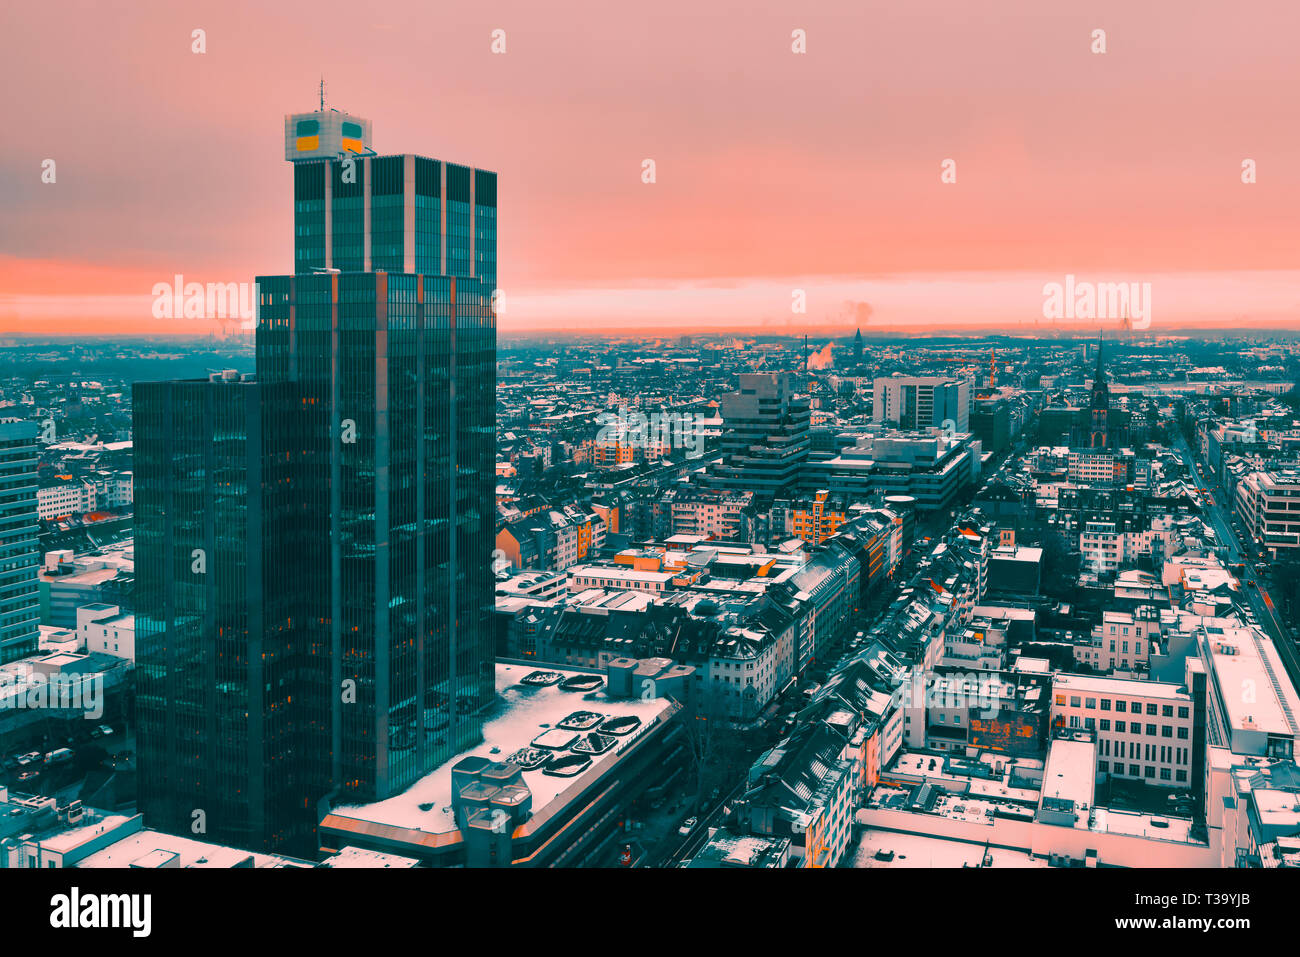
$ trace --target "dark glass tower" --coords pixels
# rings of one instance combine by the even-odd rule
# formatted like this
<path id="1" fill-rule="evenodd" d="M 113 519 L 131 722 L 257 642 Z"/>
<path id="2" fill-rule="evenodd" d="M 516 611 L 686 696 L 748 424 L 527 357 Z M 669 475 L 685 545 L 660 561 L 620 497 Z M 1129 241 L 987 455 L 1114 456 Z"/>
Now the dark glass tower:
<path id="1" fill-rule="evenodd" d="M 283 446 L 282 424 L 267 409 L 287 405 L 287 389 L 261 386 L 250 377 L 218 373 L 208 380 L 138 383 L 133 388 L 138 603 L 137 715 L 140 805 L 153 827 L 180 833 L 204 835 L 241 846 L 303 844 L 311 838 L 301 809 L 314 799 L 310 772 L 297 759 L 308 750 L 293 710 L 299 671 L 293 629 L 294 579 L 300 562 L 291 549 L 295 515 L 290 465 L 276 450 Z"/>
<path id="2" fill-rule="evenodd" d="M 39 561 L 37 491 L 37 425 L 33 422 L 13 419 L 0 422 L 0 664 L 20 659 L 36 653 L 38 649 L 39 600 L 37 575 Z"/>
<path id="3" fill-rule="evenodd" d="M 328 138 L 329 114 L 307 114 L 286 120 L 286 149 L 294 167 L 296 274 L 260 277 L 255 381 L 237 384 L 252 394 L 226 431 L 174 408 L 190 386 L 220 406 L 222 382 L 146 384 L 136 388 L 137 443 L 148 430 L 163 440 L 188 427 L 199 447 L 227 434 L 243 452 L 247 515 L 227 526 L 219 516 L 224 490 L 211 484 L 204 469 L 144 453 L 137 464 L 137 520 L 141 541 L 168 541 L 163 559 L 139 562 L 151 602 L 138 653 L 154 693 L 140 695 L 141 725 L 162 742 L 141 752 L 141 803 L 150 824 L 189 831 L 189 808 L 228 802 L 229 813 L 208 817 L 209 833 L 254 846 L 300 847 L 310 840 L 323 800 L 377 801 L 402 790 L 481 737 L 481 712 L 493 698 L 492 576 L 495 398 L 496 174 L 414 156 L 339 155 L 298 157 L 289 130 L 316 122 Z M 216 528 L 215 551 L 237 553 L 260 573 L 242 576 L 261 601 L 259 617 L 228 639 L 247 651 L 233 667 L 248 688 L 262 687 L 262 695 L 230 698 L 220 694 L 221 664 L 196 671 L 193 664 L 224 638 L 217 617 L 188 611 L 187 546 L 172 528 L 202 525 Z M 270 682 L 254 669 L 254 657 L 270 648 L 286 663 Z M 170 712 L 209 716 L 197 734 Z M 240 819 L 233 809 L 243 801 L 258 804 Z M 233 749 L 250 755 L 248 765 L 225 757 Z M 201 601 L 222 600 L 215 582 Z M 197 777 L 188 764 L 219 769 Z M 344 130 L 365 122 L 345 115 Z"/>

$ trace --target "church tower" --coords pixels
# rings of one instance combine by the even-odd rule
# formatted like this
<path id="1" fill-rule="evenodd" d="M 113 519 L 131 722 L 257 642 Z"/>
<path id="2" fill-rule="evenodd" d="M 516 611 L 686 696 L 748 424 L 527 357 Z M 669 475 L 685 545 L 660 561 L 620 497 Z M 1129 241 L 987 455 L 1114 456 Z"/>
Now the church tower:
<path id="1" fill-rule="evenodd" d="M 1104 449 L 1108 447 L 1109 392 L 1102 366 L 1102 339 L 1099 333 L 1097 362 L 1090 405 L 1090 418 L 1089 447 L 1095 449 Z"/>

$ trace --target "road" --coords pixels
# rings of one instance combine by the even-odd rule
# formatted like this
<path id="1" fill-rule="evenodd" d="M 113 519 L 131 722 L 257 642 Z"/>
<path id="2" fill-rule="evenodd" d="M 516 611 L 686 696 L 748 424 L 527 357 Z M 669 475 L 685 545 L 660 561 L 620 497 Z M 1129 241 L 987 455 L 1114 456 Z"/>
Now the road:
<path id="1" fill-rule="evenodd" d="M 678 867 L 683 860 L 691 858 L 708 840 L 710 827 L 717 826 L 721 824 L 724 809 L 730 802 L 739 797 L 747 781 L 743 780 L 728 794 L 721 797 L 713 807 L 705 814 L 700 815 L 698 824 L 694 827 L 689 835 L 684 838 L 677 850 L 670 854 L 662 866 L 667 867 Z"/>
<path id="2" fill-rule="evenodd" d="M 1184 458 L 1200 488 L 1210 489 L 1215 504 L 1207 504 L 1205 516 L 1210 522 L 1221 544 L 1227 547 L 1233 563 L 1243 562 L 1247 565 L 1246 578 L 1256 580 L 1259 587 L 1251 588 L 1243 581 L 1242 590 L 1257 619 L 1273 642 L 1293 683 L 1300 688 L 1300 662 L 1291 633 L 1278 614 L 1274 604 L 1268 595 L 1266 584 L 1253 572 L 1254 556 L 1241 542 L 1228 519 L 1225 506 L 1228 502 L 1225 491 L 1215 483 L 1206 480 L 1201 465 L 1181 434 L 1175 446 Z M 1267 557 L 1258 559 L 1267 562 Z"/>

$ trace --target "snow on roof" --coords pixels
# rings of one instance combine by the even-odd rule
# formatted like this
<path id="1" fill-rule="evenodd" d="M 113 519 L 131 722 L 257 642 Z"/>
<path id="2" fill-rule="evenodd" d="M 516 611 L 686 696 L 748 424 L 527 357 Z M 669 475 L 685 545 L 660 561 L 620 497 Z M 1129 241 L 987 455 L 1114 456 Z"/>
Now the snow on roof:
<path id="1" fill-rule="evenodd" d="M 341 817 L 434 833 L 446 833 L 458 830 L 451 809 L 453 766 L 467 756 L 480 756 L 492 761 L 504 761 L 575 711 L 588 710 L 610 717 L 639 716 L 643 728 L 674 706 L 668 699 L 609 698 L 603 690 L 589 694 L 561 690 L 558 683 L 538 688 L 519 686 L 519 680 L 538 668 L 533 666 L 496 663 L 497 706 L 483 725 L 483 742 L 452 757 L 401 794 L 371 804 L 336 807 L 332 813 Z M 620 749 L 616 747 L 593 757 L 591 767 L 578 779 L 545 775 L 540 769 L 524 771 L 524 782 L 532 793 L 535 816 L 581 780 L 605 771 L 619 760 Z M 548 666 L 547 670 L 569 677 L 588 673 Z"/>

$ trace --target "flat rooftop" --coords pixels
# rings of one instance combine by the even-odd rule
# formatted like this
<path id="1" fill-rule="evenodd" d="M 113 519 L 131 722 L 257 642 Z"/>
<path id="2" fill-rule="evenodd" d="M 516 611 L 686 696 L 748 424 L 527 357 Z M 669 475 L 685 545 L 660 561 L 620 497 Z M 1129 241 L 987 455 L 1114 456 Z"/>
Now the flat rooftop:
<path id="1" fill-rule="evenodd" d="M 546 775 L 541 769 L 523 771 L 523 780 L 532 793 L 532 807 L 535 818 L 555 802 L 563 803 L 566 790 L 578 791 L 617 762 L 625 744 L 637 738 L 658 719 L 676 706 L 669 699 L 609 698 L 603 689 L 590 693 L 563 691 L 558 683 L 543 687 L 520 686 L 519 680 L 538 669 L 559 674 L 566 678 L 592 673 L 559 668 L 496 663 L 497 705 L 483 725 L 483 743 L 457 754 L 402 793 L 379 802 L 362 805 L 341 805 L 333 809 L 330 816 L 436 834 L 459 833 L 451 808 L 453 766 L 465 757 L 476 756 L 502 762 L 576 711 L 593 711 L 608 717 L 636 716 L 642 724 L 608 751 L 591 756 L 591 765 L 575 778 Z"/>
<path id="2" fill-rule="evenodd" d="M 174 853 L 179 859 L 175 866 L 186 868 L 231 868 L 251 858 L 254 868 L 305 867 L 311 864 L 280 856 L 254 852 L 145 829 L 134 833 L 83 859 L 77 866 L 84 868 L 102 868 L 157 867 Z M 45 847 L 60 850 L 55 845 L 64 836 L 75 841 L 74 846 L 94 835 L 95 824 L 87 828 L 78 829 L 44 842 Z M 125 819 L 118 816 L 106 820 L 120 823 Z"/>
<path id="3" fill-rule="evenodd" d="M 1094 804 L 1096 777 L 1096 743 L 1092 740 L 1078 740 L 1071 737 L 1051 739 L 1049 747 L 1041 791 L 1044 800 L 1055 799 L 1073 802 L 1076 809 L 1083 807 L 1092 808 Z"/>
<path id="4" fill-rule="evenodd" d="M 389 868 L 402 869 L 418 867 L 420 862 L 413 858 L 348 846 L 320 863 L 318 867 L 333 869 L 360 868 Z"/>
<path id="5" fill-rule="evenodd" d="M 1190 701 L 1190 697 L 1180 684 L 1137 679 L 1059 673 L 1054 676 L 1053 687 L 1056 692 L 1067 691 L 1084 692 L 1121 697 L 1150 698 Z"/>
<path id="6" fill-rule="evenodd" d="M 1292 718 L 1300 714 L 1300 699 L 1271 640 L 1253 628 L 1244 626 L 1233 627 L 1219 621 L 1205 624 L 1205 640 L 1217 685 L 1225 692 L 1219 695 L 1231 728 L 1236 731 L 1263 732 L 1285 737 L 1300 734 Z M 1255 688 L 1254 701 L 1243 700 L 1245 696 L 1231 689 Z"/>
<path id="7" fill-rule="evenodd" d="M 957 868 L 980 865 L 986 853 L 991 857 L 990 867 L 1045 868 L 1049 866 L 1045 859 L 1035 858 L 1029 852 L 999 848 L 985 849 L 984 845 L 929 836 L 868 828 L 862 831 L 860 839 L 846 866 L 857 868 Z M 876 857 L 877 852 L 893 853 L 892 860 L 885 861 Z"/>

